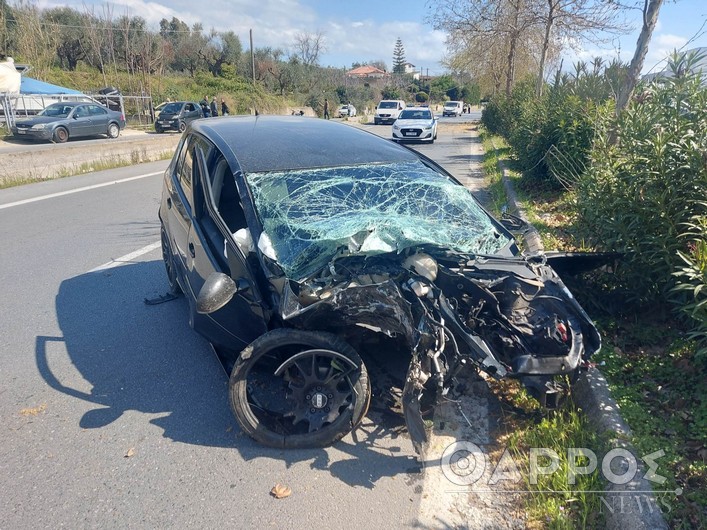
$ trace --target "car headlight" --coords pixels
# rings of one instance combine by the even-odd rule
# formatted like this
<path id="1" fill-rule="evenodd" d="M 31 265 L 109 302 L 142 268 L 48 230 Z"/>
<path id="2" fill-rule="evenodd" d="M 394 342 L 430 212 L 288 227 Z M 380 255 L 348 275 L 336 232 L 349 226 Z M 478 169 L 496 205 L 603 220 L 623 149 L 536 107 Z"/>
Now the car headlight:
<path id="1" fill-rule="evenodd" d="M 31 127 L 32 130 L 42 130 L 46 128 L 46 124 L 42 123 L 38 124 L 36 124 Z"/>
<path id="2" fill-rule="evenodd" d="M 429 130 L 433 128 L 433 124 L 426 124 L 424 128 L 425 130 Z"/>
<path id="3" fill-rule="evenodd" d="M 399 130 L 400 128 L 399 126 L 394 124 L 393 127 L 394 130 Z"/>

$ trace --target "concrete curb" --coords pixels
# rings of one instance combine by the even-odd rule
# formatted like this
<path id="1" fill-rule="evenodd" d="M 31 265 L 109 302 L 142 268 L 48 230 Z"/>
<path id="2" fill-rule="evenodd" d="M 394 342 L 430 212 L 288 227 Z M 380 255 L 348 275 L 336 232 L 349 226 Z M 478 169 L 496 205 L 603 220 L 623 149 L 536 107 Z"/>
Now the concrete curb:
<path id="1" fill-rule="evenodd" d="M 138 131 L 127 130 L 122 132 L 118 139 L 91 143 L 41 144 L 21 144 L 2 142 L 3 151 L 7 149 L 8 154 L 3 156 L 4 161 L 0 173 L 0 183 L 7 181 L 37 181 L 55 178 L 63 173 L 75 171 L 79 173 L 89 171 L 86 165 L 92 162 L 99 163 L 104 162 L 118 166 L 155 161 L 163 158 L 165 153 L 173 153 L 182 134 L 151 134 Z"/>
<path id="2" fill-rule="evenodd" d="M 651 484 L 645 477 L 646 469 L 637 452 L 630 443 L 631 430 L 621 416 L 618 405 L 611 395 L 607 381 L 598 369 L 592 368 L 582 373 L 573 387 L 573 394 L 592 427 L 601 435 L 609 436 L 613 449 L 620 449 L 630 452 L 637 464 L 637 470 L 633 479 L 625 484 L 606 483 L 605 494 L 601 500 L 605 521 L 605 528 L 609 530 L 667 530 L 668 526 L 661 512 Z M 510 208 L 522 219 L 528 222 L 524 212 L 518 205 L 516 195 L 506 167 L 499 161 L 503 184 L 507 195 Z M 534 227 L 523 236 L 534 253 L 537 249 L 542 253 L 543 246 L 537 231 Z M 614 458 L 610 464 L 611 471 L 619 477 L 629 472 L 629 464 L 626 459 Z M 603 455 L 597 455 L 601 466 Z"/>

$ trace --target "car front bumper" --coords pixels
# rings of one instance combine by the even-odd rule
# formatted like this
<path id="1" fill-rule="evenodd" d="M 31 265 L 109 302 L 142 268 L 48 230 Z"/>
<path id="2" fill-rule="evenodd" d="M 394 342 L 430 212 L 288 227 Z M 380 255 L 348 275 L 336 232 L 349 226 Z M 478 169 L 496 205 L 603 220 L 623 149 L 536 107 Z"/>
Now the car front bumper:
<path id="1" fill-rule="evenodd" d="M 51 140 L 53 131 L 49 129 L 41 129 L 21 128 L 13 127 L 12 130 L 13 135 L 18 138 L 22 138 L 30 140 Z"/>
<path id="2" fill-rule="evenodd" d="M 397 140 L 414 141 L 428 141 L 433 139 L 434 133 L 434 129 L 426 130 L 422 130 L 418 128 L 402 128 L 404 129 L 397 130 L 393 129 L 392 134 L 393 138 Z"/>
<path id="3" fill-rule="evenodd" d="M 178 131 L 180 124 L 179 120 L 160 120 L 158 119 L 155 123 L 155 129 L 168 130 L 173 130 Z"/>

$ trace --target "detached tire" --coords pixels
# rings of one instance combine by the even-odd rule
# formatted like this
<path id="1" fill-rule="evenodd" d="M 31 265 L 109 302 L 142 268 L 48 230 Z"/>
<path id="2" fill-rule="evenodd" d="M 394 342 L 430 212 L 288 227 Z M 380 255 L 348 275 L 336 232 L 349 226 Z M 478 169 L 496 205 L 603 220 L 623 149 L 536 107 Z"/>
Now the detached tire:
<path id="1" fill-rule="evenodd" d="M 229 384 L 229 398 L 234 415 L 244 432 L 263 445 L 281 448 L 311 448 L 327 446 L 339 440 L 359 425 L 368 409 L 371 394 L 366 367 L 354 349 L 338 337 L 329 333 L 277 328 L 259 337 L 241 352 L 231 374 Z"/>

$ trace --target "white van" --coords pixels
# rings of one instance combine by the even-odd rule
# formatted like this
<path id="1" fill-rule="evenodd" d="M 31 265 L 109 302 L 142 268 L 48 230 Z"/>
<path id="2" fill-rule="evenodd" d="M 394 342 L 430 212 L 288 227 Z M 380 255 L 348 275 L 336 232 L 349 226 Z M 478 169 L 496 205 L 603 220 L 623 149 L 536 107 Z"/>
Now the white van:
<path id="1" fill-rule="evenodd" d="M 461 116 L 463 112 L 464 106 L 463 101 L 449 101 L 444 104 L 443 111 L 443 116 Z"/>
<path id="2" fill-rule="evenodd" d="M 396 121 L 400 113 L 406 106 L 405 101 L 399 100 L 383 100 L 379 102 L 375 112 L 374 119 L 375 125 L 382 124 L 391 124 Z"/>

